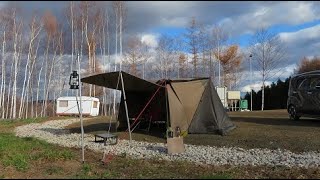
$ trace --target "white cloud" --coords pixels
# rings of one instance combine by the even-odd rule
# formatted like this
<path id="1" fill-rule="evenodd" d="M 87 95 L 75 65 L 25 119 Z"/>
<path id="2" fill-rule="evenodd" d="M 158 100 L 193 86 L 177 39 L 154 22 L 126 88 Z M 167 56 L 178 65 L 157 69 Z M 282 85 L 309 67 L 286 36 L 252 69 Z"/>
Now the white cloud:
<path id="1" fill-rule="evenodd" d="M 157 35 L 151 34 L 144 34 L 146 35 L 142 35 L 141 40 L 141 42 L 152 48 L 156 48 L 158 45 L 157 39 Z"/>
<path id="2" fill-rule="evenodd" d="M 320 38 L 320 25 L 317 25 L 312 27 L 304 29 L 294 32 L 287 32 L 279 33 L 280 38 L 285 42 L 288 43 L 293 43 L 295 41 L 306 40 L 311 39 L 309 40 Z"/>
<path id="3" fill-rule="evenodd" d="M 315 25 L 315 26 L 307 28 L 294 32 L 287 32 L 279 33 L 279 35 L 281 39 L 285 44 L 287 48 L 288 59 L 290 64 L 295 63 L 297 64 L 304 56 L 319 56 L 320 54 L 319 47 L 320 49 L 320 25 Z"/>
<path id="4" fill-rule="evenodd" d="M 251 90 L 252 89 L 257 92 L 260 90 L 261 90 L 262 84 L 261 82 L 255 82 L 254 84 L 250 84 L 243 87 L 242 87 L 240 91 L 243 92 L 250 92 Z M 270 81 L 266 81 L 265 84 L 267 86 L 271 85 L 273 83 Z"/>
<path id="5" fill-rule="evenodd" d="M 246 13 L 239 14 L 239 15 L 225 21 L 224 22 L 224 26 L 228 27 L 233 33 L 239 35 L 243 33 L 252 33 L 259 28 L 264 27 L 268 27 L 279 24 L 296 25 L 312 21 L 319 19 L 318 15 L 320 10 L 316 3 L 317 2 L 300 2 L 296 1 L 294 2 L 280 2 L 267 5 L 263 3 L 258 4 L 258 7 Z"/>
<path id="6" fill-rule="evenodd" d="M 163 24 L 168 25 L 166 26 L 181 27 L 187 26 L 188 22 L 189 22 L 189 18 L 185 17 L 175 17 L 173 18 L 162 18 L 160 22 Z"/>
<path id="7" fill-rule="evenodd" d="M 259 8 L 254 14 L 254 17 L 257 18 L 257 17 L 265 15 L 270 9 L 265 7 L 261 7 L 263 8 Z"/>

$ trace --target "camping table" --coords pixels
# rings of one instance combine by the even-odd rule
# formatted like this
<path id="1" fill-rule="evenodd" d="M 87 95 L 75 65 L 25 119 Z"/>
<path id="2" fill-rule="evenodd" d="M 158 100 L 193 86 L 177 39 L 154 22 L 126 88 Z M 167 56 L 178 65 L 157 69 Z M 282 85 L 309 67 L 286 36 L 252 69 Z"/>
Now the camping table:
<path id="1" fill-rule="evenodd" d="M 105 134 L 95 134 L 95 142 L 97 142 L 96 139 L 98 137 L 103 138 L 104 144 L 106 147 L 106 141 L 109 139 L 115 139 L 115 143 L 112 143 L 112 145 L 117 144 L 118 140 L 118 136 L 113 134 L 107 133 L 103 133 Z"/>

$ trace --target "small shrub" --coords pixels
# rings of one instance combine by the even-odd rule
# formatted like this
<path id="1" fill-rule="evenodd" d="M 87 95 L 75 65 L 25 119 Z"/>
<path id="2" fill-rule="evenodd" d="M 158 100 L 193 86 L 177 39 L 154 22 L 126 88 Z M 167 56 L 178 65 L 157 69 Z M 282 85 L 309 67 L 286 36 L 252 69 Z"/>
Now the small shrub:
<path id="1" fill-rule="evenodd" d="M 88 174 L 92 169 L 92 168 L 89 164 L 85 163 L 85 165 L 84 163 L 82 167 L 82 171 L 84 174 Z"/>
<path id="2" fill-rule="evenodd" d="M 14 166 L 17 170 L 22 171 L 24 171 L 28 169 L 28 162 L 27 157 L 23 154 L 11 154 L 11 155 L 6 157 L 6 158 L 3 159 L 3 165 L 6 166 Z"/>

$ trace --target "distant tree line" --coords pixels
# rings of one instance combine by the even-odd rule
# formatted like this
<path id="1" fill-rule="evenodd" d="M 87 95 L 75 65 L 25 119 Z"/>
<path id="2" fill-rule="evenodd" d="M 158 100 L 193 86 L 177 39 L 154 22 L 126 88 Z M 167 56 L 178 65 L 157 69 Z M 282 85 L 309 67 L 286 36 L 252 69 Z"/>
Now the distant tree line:
<path id="1" fill-rule="evenodd" d="M 275 84 L 274 82 L 269 86 L 265 86 L 264 92 L 265 94 L 265 104 L 264 108 L 265 110 L 278 109 L 286 109 L 286 106 L 288 95 L 289 82 L 290 78 L 288 78 L 283 81 L 279 79 Z M 253 92 L 252 96 L 253 102 L 252 110 L 261 110 L 261 105 L 262 89 L 257 92 L 253 91 Z M 252 108 L 251 107 L 250 103 L 251 101 L 250 93 L 249 92 L 245 95 L 244 100 L 245 98 L 248 102 L 248 109 Z"/>

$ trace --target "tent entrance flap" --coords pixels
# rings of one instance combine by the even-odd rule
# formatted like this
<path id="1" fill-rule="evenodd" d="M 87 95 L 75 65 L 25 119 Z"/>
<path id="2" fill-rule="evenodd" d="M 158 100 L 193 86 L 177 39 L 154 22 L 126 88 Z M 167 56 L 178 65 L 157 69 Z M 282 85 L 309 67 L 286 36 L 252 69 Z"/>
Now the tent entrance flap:
<path id="1" fill-rule="evenodd" d="M 159 91 L 161 87 L 160 85 L 158 88 L 153 94 L 146 104 L 140 112 L 139 114 L 135 119 L 131 126 L 132 126 L 131 128 L 137 123 L 140 117 L 144 112 L 154 98 L 157 94 Z M 162 85 L 164 82 L 164 81 L 160 84 Z M 129 127 L 127 130 L 128 132 L 128 130 L 130 131 Z"/>
<path id="2" fill-rule="evenodd" d="M 180 129 L 183 130 L 187 130 L 190 124 L 193 119 L 195 113 L 198 106 L 203 93 L 206 85 L 207 85 L 208 79 L 203 80 L 201 78 L 200 80 L 196 80 L 184 82 L 184 81 L 175 82 L 175 81 L 171 82 L 171 86 L 176 94 L 177 97 L 180 101 L 180 105 L 175 104 L 177 105 L 174 106 L 179 106 L 181 105 L 183 110 L 181 110 L 183 113 L 180 118 L 176 119 L 172 119 L 171 121 L 174 125 L 178 123 L 174 121 L 178 121 L 180 125 Z M 172 112 L 175 113 L 180 112 L 177 110 Z M 174 96 L 169 97 L 174 99 Z M 171 127 L 175 128 L 174 126 Z M 173 103 L 173 101 L 170 102 Z M 184 127 L 186 128 L 181 128 Z"/>
<path id="3" fill-rule="evenodd" d="M 166 121 L 166 116 L 167 110 L 165 107 L 165 88 L 160 84 L 156 90 L 152 91 L 143 91 L 145 92 L 137 91 L 126 91 L 126 95 L 127 103 L 129 111 L 129 118 L 135 120 L 132 122 L 131 120 L 131 126 L 134 130 L 135 125 L 143 119 L 147 120 L 151 118 L 151 122 L 160 121 Z M 123 95 L 121 99 L 118 116 L 119 128 L 126 130 L 128 130 L 124 123 L 126 118 L 125 115 L 125 109 Z"/>

